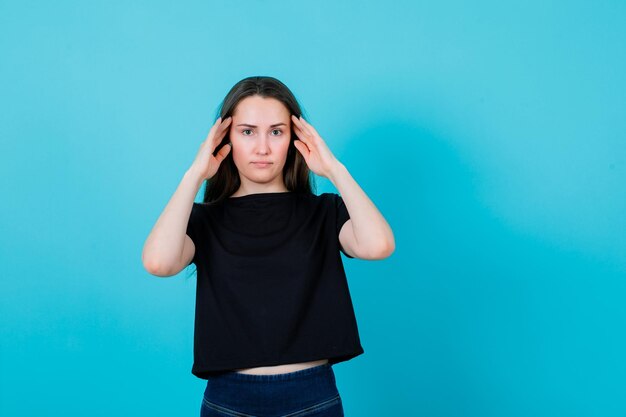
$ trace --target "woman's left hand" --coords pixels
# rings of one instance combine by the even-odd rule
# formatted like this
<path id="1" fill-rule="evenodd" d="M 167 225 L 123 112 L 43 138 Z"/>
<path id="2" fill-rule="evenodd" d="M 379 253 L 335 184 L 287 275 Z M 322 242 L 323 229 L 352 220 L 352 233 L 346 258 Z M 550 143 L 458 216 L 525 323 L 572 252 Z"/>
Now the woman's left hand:
<path id="1" fill-rule="evenodd" d="M 338 161 L 327 146 L 325 142 L 313 127 L 301 117 L 297 118 L 295 115 L 291 115 L 294 126 L 294 131 L 299 139 L 294 140 L 294 145 L 303 156 L 307 165 L 311 171 L 318 175 L 328 178 L 331 171 Z"/>

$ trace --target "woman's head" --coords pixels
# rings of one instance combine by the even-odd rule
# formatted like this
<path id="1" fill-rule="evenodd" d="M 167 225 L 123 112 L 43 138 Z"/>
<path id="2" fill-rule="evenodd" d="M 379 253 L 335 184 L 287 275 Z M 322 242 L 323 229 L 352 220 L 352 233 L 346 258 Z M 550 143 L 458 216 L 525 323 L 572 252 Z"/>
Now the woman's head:
<path id="1" fill-rule="evenodd" d="M 230 142 L 232 148 L 214 176 L 207 181 L 204 198 L 204 202 L 217 202 L 232 195 L 244 183 L 264 184 L 270 186 L 284 185 L 287 190 L 298 192 L 312 192 L 310 172 L 302 156 L 292 144 L 297 137 L 292 128 L 291 115 L 300 116 L 302 112 L 300 106 L 291 91 L 282 82 L 272 77 L 255 76 L 243 79 L 233 86 L 220 105 L 219 114 L 222 118 L 232 117 L 230 129 L 216 149 L 215 153 L 225 144 Z M 264 161 L 271 162 L 267 165 L 254 162 Z"/>

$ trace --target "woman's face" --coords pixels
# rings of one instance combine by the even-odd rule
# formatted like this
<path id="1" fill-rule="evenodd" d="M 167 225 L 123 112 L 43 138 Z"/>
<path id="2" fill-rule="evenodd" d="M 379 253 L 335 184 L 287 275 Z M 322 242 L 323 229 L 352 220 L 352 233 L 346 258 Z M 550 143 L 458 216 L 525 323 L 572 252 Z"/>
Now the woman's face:
<path id="1" fill-rule="evenodd" d="M 231 150 L 234 163 L 238 169 L 242 185 L 247 188 L 250 186 L 255 187 L 257 183 L 277 189 L 284 188 L 282 172 L 286 159 L 291 137 L 291 127 L 290 112 L 283 103 L 276 99 L 263 97 L 256 95 L 247 97 L 239 102 L 232 115 L 232 120 L 230 132 Z"/>

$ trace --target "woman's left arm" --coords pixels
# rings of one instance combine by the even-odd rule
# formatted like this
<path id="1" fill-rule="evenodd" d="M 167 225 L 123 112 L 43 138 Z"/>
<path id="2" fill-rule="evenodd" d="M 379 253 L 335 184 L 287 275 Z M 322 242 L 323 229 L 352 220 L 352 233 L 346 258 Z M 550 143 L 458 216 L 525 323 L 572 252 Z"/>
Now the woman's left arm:
<path id="1" fill-rule="evenodd" d="M 294 130 L 299 140 L 294 141 L 294 145 L 303 156 L 309 168 L 315 173 L 329 179 L 338 190 L 350 215 L 350 219 L 343 225 L 339 235 L 339 240 L 344 251 L 351 256 L 363 259 L 382 259 L 391 255 L 395 249 L 395 243 L 393 233 L 389 225 L 378 209 L 350 174 L 346 167 L 333 155 L 321 137 L 313 127 L 303 119 L 292 116 Z"/>

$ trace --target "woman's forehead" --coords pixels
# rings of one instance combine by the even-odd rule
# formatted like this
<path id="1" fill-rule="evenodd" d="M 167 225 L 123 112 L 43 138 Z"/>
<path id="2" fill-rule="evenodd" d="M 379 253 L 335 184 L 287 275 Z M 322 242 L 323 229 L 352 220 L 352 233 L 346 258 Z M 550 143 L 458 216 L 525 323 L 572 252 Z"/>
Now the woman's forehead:
<path id="1" fill-rule="evenodd" d="M 253 125 L 270 125 L 278 123 L 290 123 L 290 113 L 284 104 L 279 100 L 272 98 L 266 98 L 259 96 L 251 96 L 240 101 L 233 112 L 233 122 L 238 123 L 245 123 Z"/>

